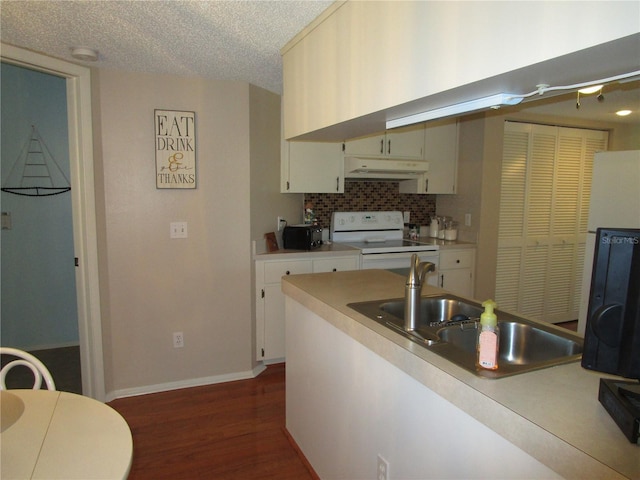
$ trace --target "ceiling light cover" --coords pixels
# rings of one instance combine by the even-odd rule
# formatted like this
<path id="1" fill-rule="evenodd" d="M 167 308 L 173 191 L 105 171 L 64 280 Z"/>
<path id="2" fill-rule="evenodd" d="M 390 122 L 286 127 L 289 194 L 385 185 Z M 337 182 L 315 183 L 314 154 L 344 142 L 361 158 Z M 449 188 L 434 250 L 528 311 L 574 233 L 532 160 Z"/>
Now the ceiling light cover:
<path id="1" fill-rule="evenodd" d="M 616 112 L 616 115 L 621 116 L 627 116 L 631 114 L 633 112 L 630 110 L 624 109 L 626 110 L 620 110 Z"/>

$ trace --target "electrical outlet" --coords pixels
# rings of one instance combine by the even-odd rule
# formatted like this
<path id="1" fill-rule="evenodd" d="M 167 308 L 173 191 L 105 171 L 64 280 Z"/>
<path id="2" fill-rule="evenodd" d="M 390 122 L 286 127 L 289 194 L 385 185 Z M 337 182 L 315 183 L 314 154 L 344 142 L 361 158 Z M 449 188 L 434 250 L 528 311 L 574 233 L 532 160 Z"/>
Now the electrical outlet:
<path id="1" fill-rule="evenodd" d="M 464 221 L 465 226 L 471 226 L 471 215 L 470 213 L 466 213 L 464 217 L 465 220 Z"/>
<path id="2" fill-rule="evenodd" d="M 286 225 L 286 221 L 283 217 L 279 216 L 277 216 L 277 230 L 278 232 L 282 230 Z"/>
<path id="3" fill-rule="evenodd" d="M 170 222 L 170 238 L 174 239 L 177 238 L 187 238 L 187 222 Z"/>
<path id="4" fill-rule="evenodd" d="M 377 480 L 388 480 L 389 469 L 389 465 L 387 461 L 378 453 L 377 462 Z"/>
<path id="5" fill-rule="evenodd" d="M 403 222 L 406 224 L 410 223 L 410 211 L 404 211 L 403 214 Z"/>
<path id="6" fill-rule="evenodd" d="M 173 347 L 176 348 L 180 348 L 184 347 L 184 339 L 183 332 L 174 332 L 173 335 Z"/>

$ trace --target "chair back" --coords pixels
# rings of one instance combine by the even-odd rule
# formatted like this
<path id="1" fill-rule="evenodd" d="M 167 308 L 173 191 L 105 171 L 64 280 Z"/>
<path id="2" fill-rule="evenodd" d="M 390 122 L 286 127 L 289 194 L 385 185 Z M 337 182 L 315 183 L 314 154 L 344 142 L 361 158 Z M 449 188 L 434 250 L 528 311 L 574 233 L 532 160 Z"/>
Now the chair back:
<path id="1" fill-rule="evenodd" d="M 32 389 L 36 390 L 41 388 L 43 379 L 46 384 L 48 390 L 56 390 L 53 378 L 45 365 L 38 359 L 30 353 L 18 349 L 7 347 L 0 347 L 0 355 L 10 355 L 18 358 L 7 363 L 0 371 L 0 390 L 7 390 L 6 386 L 5 379 L 8 372 L 14 367 L 21 365 L 29 368 L 32 372 L 34 376 L 34 383 Z"/>

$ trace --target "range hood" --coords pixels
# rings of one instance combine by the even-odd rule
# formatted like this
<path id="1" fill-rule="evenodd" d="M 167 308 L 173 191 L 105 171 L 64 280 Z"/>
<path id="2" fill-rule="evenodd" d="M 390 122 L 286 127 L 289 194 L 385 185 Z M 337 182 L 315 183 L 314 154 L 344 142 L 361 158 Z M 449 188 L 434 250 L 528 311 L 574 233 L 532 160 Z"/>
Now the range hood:
<path id="1" fill-rule="evenodd" d="M 345 177 L 346 180 L 364 180 L 368 179 L 387 180 L 397 180 L 414 179 L 421 176 L 428 171 L 429 162 L 424 161 L 389 159 L 378 159 L 355 157 L 344 157 Z"/>

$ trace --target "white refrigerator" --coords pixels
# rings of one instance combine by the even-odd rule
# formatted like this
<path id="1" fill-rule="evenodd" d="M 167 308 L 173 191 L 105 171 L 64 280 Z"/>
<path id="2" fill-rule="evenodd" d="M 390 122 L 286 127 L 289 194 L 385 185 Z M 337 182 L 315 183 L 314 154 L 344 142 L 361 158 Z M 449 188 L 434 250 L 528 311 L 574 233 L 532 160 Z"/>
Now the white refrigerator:
<path id="1" fill-rule="evenodd" d="M 578 324 L 578 332 L 584 336 L 586 325 L 592 270 L 597 228 L 633 228 L 640 229 L 640 150 L 597 153 L 594 157 L 593 172 L 586 246 Z"/>

